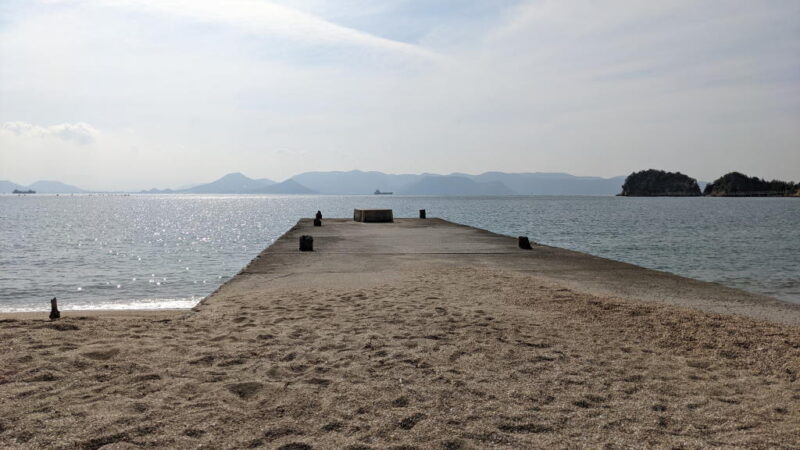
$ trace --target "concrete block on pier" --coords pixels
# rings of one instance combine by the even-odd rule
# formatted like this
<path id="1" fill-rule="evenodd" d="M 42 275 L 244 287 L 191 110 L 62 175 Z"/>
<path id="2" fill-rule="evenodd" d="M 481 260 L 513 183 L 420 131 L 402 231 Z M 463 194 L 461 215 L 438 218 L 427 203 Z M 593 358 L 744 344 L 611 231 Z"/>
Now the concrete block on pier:
<path id="1" fill-rule="evenodd" d="M 369 222 L 373 223 L 380 222 L 393 222 L 393 211 L 390 209 L 354 209 L 354 220 L 358 222 Z"/>
<path id="2" fill-rule="evenodd" d="M 300 251 L 313 251 L 313 237 L 309 235 L 302 235 L 299 239 L 299 247 Z"/>

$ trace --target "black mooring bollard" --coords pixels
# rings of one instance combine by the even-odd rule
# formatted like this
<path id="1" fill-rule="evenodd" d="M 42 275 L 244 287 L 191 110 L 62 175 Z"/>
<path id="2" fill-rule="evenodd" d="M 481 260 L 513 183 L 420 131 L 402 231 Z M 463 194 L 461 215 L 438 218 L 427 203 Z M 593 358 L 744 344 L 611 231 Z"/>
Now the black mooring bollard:
<path id="1" fill-rule="evenodd" d="M 57 299 L 54 297 L 51 301 L 51 311 L 49 316 L 50 320 L 58 320 L 60 317 L 60 313 L 57 307 Z"/>
<path id="2" fill-rule="evenodd" d="M 426 210 L 424 209 L 420 209 L 419 212 L 419 218 L 422 219 L 426 219 Z"/>
<path id="3" fill-rule="evenodd" d="M 528 238 L 529 237 L 523 236 L 519 236 L 518 238 L 518 242 L 519 248 L 529 250 L 533 249 L 532 248 L 532 247 Z"/>
<path id="4" fill-rule="evenodd" d="M 302 235 L 299 240 L 299 247 L 300 251 L 313 251 L 313 237 L 308 235 Z"/>
<path id="5" fill-rule="evenodd" d="M 315 218 L 313 221 L 313 225 L 316 227 L 318 227 L 322 225 L 321 220 L 320 218 Z"/>
<path id="6" fill-rule="evenodd" d="M 318 210 L 315 216 L 316 219 L 320 219 L 322 218 L 322 214 L 321 211 Z"/>

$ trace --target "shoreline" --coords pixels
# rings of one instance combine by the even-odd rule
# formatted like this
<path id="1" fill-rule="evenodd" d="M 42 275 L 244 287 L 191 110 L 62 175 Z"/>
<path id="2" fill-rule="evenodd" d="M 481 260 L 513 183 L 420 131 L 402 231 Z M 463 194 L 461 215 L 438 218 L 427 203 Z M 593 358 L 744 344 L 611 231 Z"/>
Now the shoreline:
<path id="1" fill-rule="evenodd" d="M 538 249 L 547 249 L 553 253 L 553 259 L 576 259 L 599 273 L 615 271 L 630 271 L 643 276 L 655 276 L 656 281 L 674 284 L 687 283 L 691 285 L 690 291 L 700 289 L 711 290 L 718 289 L 722 295 L 714 295 L 714 302 L 693 302 L 660 293 L 652 298 L 642 298 L 642 288 L 635 289 L 617 284 L 597 283 L 602 276 L 591 275 L 582 277 L 553 277 L 560 282 L 567 284 L 574 289 L 600 295 L 660 302 L 717 313 L 745 315 L 754 318 L 800 325 L 800 303 L 774 297 L 768 294 L 750 291 L 740 288 L 727 286 L 719 282 L 701 280 L 625 262 L 566 248 L 534 243 Z M 183 308 L 143 309 L 101 309 L 61 310 L 62 318 L 66 313 L 70 316 L 89 315 L 97 317 L 106 317 L 157 314 L 162 311 L 167 313 L 196 311 L 207 300 L 211 298 L 245 272 L 262 257 L 271 254 L 270 249 L 280 241 L 292 238 L 303 220 L 301 220 L 280 236 L 236 273 L 228 278 L 210 293 L 197 302 L 193 307 Z M 483 234 L 514 241 L 512 236 L 498 234 L 489 230 L 453 222 L 437 218 L 425 219 L 430 222 L 437 221 L 450 225 L 478 231 Z M 38 311 L 0 312 L 0 318 L 37 318 L 41 316 L 47 318 L 49 310 Z M 552 269 L 553 273 L 582 270 L 572 268 L 557 267 Z M 547 267 L 531 271 L 541 274 L 548 273 Z M 347 222 L 351 219 L 325 219 L 329 221 Z M 719 298 L 726 295 L 730 298 L 720 303 Z M 791 317 L 787 318 L 782 316 L 788 310 Z M 415 219 L 397 219 L 402 222 Z M 677 289 L 684 294 L 686 289 Z M 526 271 L 525 267 L 517 270 Z"/>
<path id="2" fill-rule="evenodd" d="M 192 308 L 177 308 L 173 309 L 159 309 L 155 310 L 133 309 L 107 310 L 61 310 L 61 320 L 66 319 L 79 319 L 87 317 L 96 318 L 158 318 L 179 315 L 183 313 L 190 313 Z M 0 320 L 13 319 L 34 321 L 39 320 L 50 322 L 49 315 L 49 311 L 35 311 L 33 312 L 0 312 Z"/>

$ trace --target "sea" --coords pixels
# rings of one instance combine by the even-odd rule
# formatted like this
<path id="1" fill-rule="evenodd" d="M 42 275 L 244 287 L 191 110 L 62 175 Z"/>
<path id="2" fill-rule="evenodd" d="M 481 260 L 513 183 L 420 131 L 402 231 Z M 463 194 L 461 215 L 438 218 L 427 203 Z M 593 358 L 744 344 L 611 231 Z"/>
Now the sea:
<path id="1" fill-rule="evenodd" d="M 426 209 L 429 217 L 438 217 L 511 236 L 525 235 L 538 243 L 566 248 L 767 295 L 800 304 L 800 198 L 635 198 L 592 196 L 514 196 L 502 197 L 372 196 L 224 195 L 36 195 L 0 195 L 0 313 L 49 310 L 49 300 L 57 296 L 61 310 L 99 310 L 189 308 L 211 293 L 303 217 L 312 217 L 319 209 L 325 217 L 352 217 L 353 208 L 392 208 L 396 217 L 417 217 L 419 209 Z"/>

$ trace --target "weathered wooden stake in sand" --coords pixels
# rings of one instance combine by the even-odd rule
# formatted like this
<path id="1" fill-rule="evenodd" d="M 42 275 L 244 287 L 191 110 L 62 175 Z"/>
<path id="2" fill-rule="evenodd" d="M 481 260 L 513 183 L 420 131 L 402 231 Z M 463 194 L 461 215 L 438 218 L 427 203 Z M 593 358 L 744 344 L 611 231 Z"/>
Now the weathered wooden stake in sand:
<path id="1" fill-rule="evenodd" d="M 57 307 L 57 298 L 54 297 L 51 301 L 51 311 L 49 315 L 50 320 L 56 320 L 60 318 L 60 312 Z"/>

